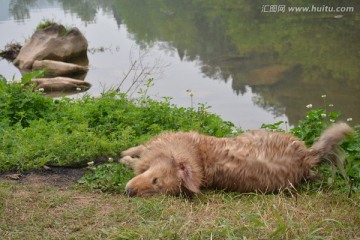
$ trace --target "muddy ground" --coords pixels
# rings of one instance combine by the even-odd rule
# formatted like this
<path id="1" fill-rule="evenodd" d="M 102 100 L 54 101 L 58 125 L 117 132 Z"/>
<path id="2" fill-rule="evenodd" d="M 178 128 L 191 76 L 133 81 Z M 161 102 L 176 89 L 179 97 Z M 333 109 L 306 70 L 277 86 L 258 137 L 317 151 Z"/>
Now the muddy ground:
<path id="1" fill-rule="evenodd" d="M 26 172 L 20 173 L 13 172 L 0 174 L 0 181 L 6 181 L 17 182 L 23 184 L 28 184 L 36 186 L 52 186 L 57 187 L 61 189 L 66 189 L 71 186 L 77 183 L 77 182 L 83 175 L 89 171 L 87 168 L 74 168 L 52 167 L 45 167 L 38 170 L 34 170 Z"/>

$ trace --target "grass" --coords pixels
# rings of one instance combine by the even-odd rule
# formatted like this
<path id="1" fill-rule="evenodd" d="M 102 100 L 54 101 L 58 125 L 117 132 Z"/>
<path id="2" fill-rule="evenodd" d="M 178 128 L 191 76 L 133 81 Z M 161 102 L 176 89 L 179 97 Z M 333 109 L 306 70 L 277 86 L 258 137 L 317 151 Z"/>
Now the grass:
<path id="1" fill-rule="evenodd" d="M 55 25 L 59 25 L 60 29 L 60 36 L 65 36 L 69 33 L 71 29 L 68 27 L 66 27 L 61 24 L 59 24 L 53 20 L 44 19 L 36 26 L 35 30 L 39 30 L 44 29 L 50 26 Z"/>
<path id="2" fill-rule="evenodd" d="M 325 179 L 313 184 L 304 183 L 297 193 L 281 193 L 276 195 L 244 194 L 206 191 L 191 199 L 164 196 L 130 199 L 121 194 L 126 183 L 133 175 L 129 169 L 114 162 L 122 150 L 138 144 L 163 131 L 186 131 L 193 130 L 219 137 L 232 136 L 241 133 L 241 129 L 209 112 L 209 108 L 203 104 L 193 108 L 181 108 L 173 105 L 168 97 L 159 102 L 146 97 L 146 89 L 139 90 L 145 94 L 140 99 L 128 99 L 125 94 L 110 91 L 97 98 L 86 96 L 79 99 L 62 98 L 55 100 L 45 97 L 42 92 L 34 92 L 29 84 L 32 77 L 42 75 L 41 71 L 25 75 L 20 83 L 8 84 L 0 76 L 0 168 L 0 172 L 21 172 L 55 165 L 68 167 L 81 166 L 100 158 L 109 159 L 109 163 L 89 167 L 91 172 L 83 177 L 75 187 L 58 188 L 42 184 L 28 184 L 0 179 L 0 239 L 358 239 L 360 235 L 360 136 L 359 127 L 355 125 L 355 133 L 341 145 L 346 156 L 345 171 L 349 177 L 351 185 L 338 174 L 333 176 L 328 165 L 318 169 Z M 290 131 L 310 145 L 331 122 L 337 121 L 339 114 L 330 112 L 325 109 L 309 109 L 309 114 Z M 264 124 L 263 128 L 279 132 L 282 122 L 271 124 Z"/>
<path id="3" fill-rule="evenodd" d="M 2 182 L 0 186 L 1 225 L 0 234 L 4 239 L 355 239 L 359 237 L 360 225 L 359 193 L 352 198 L 336 191 L 302 192 L 294 197 L 285 194 L 271 195 L 239 194 L 216 192 L 206 192 L 190 200 L 166 196 L 129 199 L 123 195 L 103 193 L 95 193 L 73 189 L 61 190 L 50 187 L 35 187 Z"/>

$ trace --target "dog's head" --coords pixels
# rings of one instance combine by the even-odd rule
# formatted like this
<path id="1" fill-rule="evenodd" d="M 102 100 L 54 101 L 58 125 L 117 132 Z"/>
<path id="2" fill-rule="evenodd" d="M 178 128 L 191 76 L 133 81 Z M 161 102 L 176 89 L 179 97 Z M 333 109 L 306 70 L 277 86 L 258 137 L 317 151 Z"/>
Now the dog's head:
<path id="1" fill-rule="evenodd" d="M 125 189 L 126 193 L 129 197 L 142 196 L 147 196 L 160 194 L 179 195 L 183 194 L 187 196 L 190 196 L 200 191 L 201 177 L 196 166 L 189 162 L 188 159 L 180 156 L 171 156 L 162 154 L 155 156 L 143 156 L 135 167 L 136 176 L 128 182 Z"/>

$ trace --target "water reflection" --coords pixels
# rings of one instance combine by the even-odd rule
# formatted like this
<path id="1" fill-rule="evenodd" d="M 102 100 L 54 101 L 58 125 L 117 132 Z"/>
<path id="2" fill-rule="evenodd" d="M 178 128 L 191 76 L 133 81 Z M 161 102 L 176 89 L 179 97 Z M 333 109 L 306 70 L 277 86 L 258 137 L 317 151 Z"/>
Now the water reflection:
<path id="1" fill-rule="evenodd" d="M 118 24 L 124 23 L 138 44 L 146 48 L 160 41 L 165 42 L 163 50 L 174 49 L 182 61 L 198 61 L 203 74 L 213 79 L 229 82 L 235 93 L 239 95 L 245 94 L 249 86 L 255 95 L 252 102 L 277 116 L 285 113 L 292 125 L 305 115 L 306 110 L 304 106 L 310 103 L 318 107 L 324 107 L 324 102 L 320 96 L 324 94 L 328 95 L 328 103 L 334 104 L 337 110 L 341 110 L 345 118 L 360 119 L 360 101 L 357 94 L 360 89 L 360 50 L 358 42 L 360 38 L 359 12 L 341 13 L 341 19 L 337 13 L 261 13 L 263 1 L 246 0 L 208 1 L 193 0 L 175 1 L 161 0 L 157 1 L 135 0 L 130 1 L 120 0 L 107 0 L 103 1 L 89 0 L 74 1 L 68 0 L 52 0 L 51 2 L 61 5 L 64 10 L 76 15 L 87 23 L 96 23 L 96 14 L 99 9 L 114 16 Z M 21 1 L 11 1 L 10 12 L 15 19 L 29 18 L 29 9 L 35 4 L 40 5 L 46 2 L 33 0 Z M 317 1 L 317 5 L 342 6 L 352 6 L 356 11 L 360 6 L 358 1 L 328 1 Z M 289 6 L 299 6 L 299 1 L 294 0 L 275 2 Z M 304 1 L 300 6 L 307 6 Z"/>
<path id="2" fill-rule="evenodd" d="M 276 115 L 280 115 L 284 113 L 288 116 L 290 124 L 294 124 L 303 117 L 306 111 L 304 107 L 310 102 L 319 107 L 324 106 L 320 95 L 327 94 L 330 98 L 331 103 L 339 107 L 345 116 L 355 116 L 359 119 L 359 99 L 357 93 L 360 88 L 360 70 L 359 66 L 360 54 L 358 40 L 360 36 L 359 26 L 356 13 L 348 13 L 339 19 L 334 13 L 296 14 L 290 13 L 286 14 L 263 14 L 259 9 L 262 5 L 261 1 L 178 1 L 174 2 L 162 1 L 158 5 L 152 2 L 139 0 L 135 1 L 114 1 L 114 5 L 121 14 L 125 22 L 138 41 L 144 44 L 150 44 L 159 40 L 169 42 L 177 49 L 180 58 L 186 61 L 200 60 L 202 72 L 213 79 L 232 80 L 232 87 L 237 94 L 245 94 L 246 86 L 250 86 L 257 95 L 253 102 Z M 360 6 L 358 2 L 352 1 L 345 4 L 356 8 Z M 337 3 L 327 1 L 323 3 L 339 6 L 344 3 Z M 299 1 L 287 1 L 288 5 L 296 5 Z"/>
<path id="3" fill-rule="evenodd" d="M 14 1 L 10 1 L 9 7 L 9 11 L 15 20 L 22 20 L 30 18 L 30 8 L 34 6 L 35 5 L 37 1 L 35 0 L 12 0 Z"/>

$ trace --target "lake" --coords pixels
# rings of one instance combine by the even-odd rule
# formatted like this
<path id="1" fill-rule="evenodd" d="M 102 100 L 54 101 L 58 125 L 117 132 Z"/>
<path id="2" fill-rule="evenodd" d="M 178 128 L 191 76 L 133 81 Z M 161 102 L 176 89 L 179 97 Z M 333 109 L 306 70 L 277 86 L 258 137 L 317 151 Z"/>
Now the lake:
<path id="1" fill-rule="evenodd" d="M 160 0 L 155 1 L 139 0 L 107 0 L 103 1 L 91 0 L 74 1 L 64 0 L 0 0 L 0 46 L 2 50 L 7 43 L 16 42 L 23 44 L 32 34 L 39 23 L 45 20 L 51 20 L 70 27 L 78 27 L 88 40 L 89 46 L 88 56 L 90 69 L 84 80 L 93 85 L 86 94 L 97 96 L 111 88 L 118 87 L 128 73 L 128 77 L 121 86 L 121 90 L 126 92 L 135 78 L 145 81 L 149 78 L 155 79 L 147 93 L 150 97 L 160 100 L 164 97 L 172 97 L 172 103 L 186 107 L 196 107 L 200 102 L 212 107 L 208 110 L 245 129 L 259 128 L 262 123 L 274 123 L 280 121 L 286 121 L 288 125 L 294 125 L 303 118 L 308 110 L 306 106 L 311 103 L 314 108 L 325 108 L 329 111 L 340 111 L 343 119 L 353 118 L 352 124 L 359 124 L 360 114 L 360 23 L 360 1 L 319 1 L 315 4 L 310 1 L 270 1 L 239 0 L 209 1 L 193 0 L 174 1 Z M 9 79 L 17 79 L 21 77 L 19 70 L 6 60 L 0 60 L 0 74 Z M 140 88 L 145 92 L 146 86 L 140 86 L 137 90 L 130 89 L 129 96 L 136 97 Z M 70 97 L 81 97 L 83 93 Z"/>

